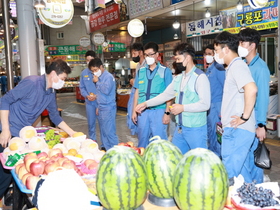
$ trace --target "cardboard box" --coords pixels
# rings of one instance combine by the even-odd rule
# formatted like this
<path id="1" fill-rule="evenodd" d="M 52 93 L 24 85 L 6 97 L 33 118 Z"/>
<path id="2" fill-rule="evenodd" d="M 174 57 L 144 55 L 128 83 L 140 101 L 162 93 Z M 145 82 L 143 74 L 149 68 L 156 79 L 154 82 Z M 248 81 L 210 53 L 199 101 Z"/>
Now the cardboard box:
<path id="1" fill-rule="evenodd" d="M 273 131 L 277 130 L 277 118 L 280 117 L 280 115 L 276 114 L 271 114 L 267 116 L 267 121 L 266 128 L 269 130 Z"/>

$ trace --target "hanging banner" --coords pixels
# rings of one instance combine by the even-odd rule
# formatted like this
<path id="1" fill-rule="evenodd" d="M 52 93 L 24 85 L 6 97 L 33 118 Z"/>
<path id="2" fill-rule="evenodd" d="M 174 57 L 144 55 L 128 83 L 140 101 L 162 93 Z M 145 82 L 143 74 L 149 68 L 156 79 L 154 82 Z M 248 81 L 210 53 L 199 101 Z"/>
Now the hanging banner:
<path id="1" fill-rule="evenodd" d="M 221 10 L 220 13 L 221 14 L 224 28 L 225 31 L 229 31 L 231 33 L 239 33 L 240 29 L 240 27 L 244 24 L 245 27 L 249 27 L 258 30 L 264 30 L 268 29 L 277 28 L 278 26 L 278 0 L 270 0 L 266 6 L 262 8 L 257 9 L 253 9 L 248 5 L 244 7 L 244 12 L 242 11 L 240 12 L 236 10 L 230 9 Z M 232 24 L 227 24 L 230 23 Z"/>
<path id="2" fill-rule="evenodd" d="M 73 5 L 72 0 L 55 1 L 55 2 L 48 0 L 49 1 L 44 1 L 46 5 L 46 7 L 45 8 L 37 9 L 39 16 L 40 20 L 45 24 L 52 28 L 60 28 L 66 25 L 70 22 L 73 17 L 74 13 L 74 9 Z"/>
<path id="3" fill-rule="evenodd" d="M 186 25 L 186 29 L 187 37 L 193 36 L 210 34 L 216 32 L 223 31 L 222 22 L 221 16 L 217 15 L 219 16 L 215 16 L 199 20 L 191 22 L 187 22 Z"/>
<path id="4" fill-rule="evenodd" d="M 183 1 L 185 0 L 171 0 L 171 4 L 175 4 Z"/>
<path id="5" fill-rule="evenodd" d="M 110 41 L 108 45 L 106 46 L 98 46 L 97 53 L 101 54 L 103 52 L 126 52 L 126 47 L 124 43 L 122 43 Z"/>
<path id="6" fill-rule="evenodd" d="M 45 56 L 50 55 L 82 55 L 84 56 L 87 51 L 90 50 L 91 50 L 91 46 L 85 47 L 83 47 L 79 45 L 63 45 L 59 46 L 47 46 L 45 49 Z"/>
<path id="7" fill-rule="evenodd" d="M 129 13 L 130 19 L 143 15 L 156 10 L 163 8 L 163 5 L 162 0 L 130 0 L 129 3 Z"/>
<path id="8" fill-rule="evenodd" d="M 117 4 L 113 4 L 104 9 L 101 10 L 90 15 L 90 20 L 89 18 L 90 24 L 90 31 L 93 32 L 100 29 L 105 28 L 112 25 L 116 24 L 120 22 L 120 18 L 119 5 Z"/>

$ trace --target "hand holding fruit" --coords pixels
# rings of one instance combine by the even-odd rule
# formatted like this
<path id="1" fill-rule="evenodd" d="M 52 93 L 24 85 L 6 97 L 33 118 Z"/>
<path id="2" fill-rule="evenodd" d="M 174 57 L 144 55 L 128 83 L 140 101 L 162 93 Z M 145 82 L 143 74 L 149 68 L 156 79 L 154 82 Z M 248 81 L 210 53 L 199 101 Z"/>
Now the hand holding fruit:
<path id="1" fill-rule="evenodd" d="M 177 115 L 183 112 L 184 110 L 184 106 L 180 104 L 173 104 L 170 108 L 170 110 L 172 114 Z"/>

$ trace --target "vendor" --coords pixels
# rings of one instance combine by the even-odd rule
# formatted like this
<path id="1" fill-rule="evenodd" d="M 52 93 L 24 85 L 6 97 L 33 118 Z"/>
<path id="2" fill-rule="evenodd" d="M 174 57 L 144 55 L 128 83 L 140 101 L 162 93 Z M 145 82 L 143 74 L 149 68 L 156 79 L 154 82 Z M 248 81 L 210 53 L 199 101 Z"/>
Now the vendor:
<path id="1" fill-rule="evenodd" d="M 26 77 L 13 89 L 8 92 L 1 98 L 0 105 L 0 113 L 1 117 L 0 130 L 0 152 L 3 152 L 4 148 L 8 145 L 9 140 L 13 137 L 19 136 L 19 132 L 23 127 L 32 125 L 35 121 L 46 108 L 49 112 L 51 121 L 66 132 L 71 136 L 75 133 L 61 118 L 57 109 L 56 96 L 55 90 L 61 89 L 67 76 L 71 71 L 71 69 L 66 62 L 60 59 L 56 59 L 46 70 L 46 74 L 40 76 L 34 75 Z M 2 198 L 11 181 L 11 174 L 7 171 L 3 169 L 2 164 L 0 167 L 0 198 Z"/>

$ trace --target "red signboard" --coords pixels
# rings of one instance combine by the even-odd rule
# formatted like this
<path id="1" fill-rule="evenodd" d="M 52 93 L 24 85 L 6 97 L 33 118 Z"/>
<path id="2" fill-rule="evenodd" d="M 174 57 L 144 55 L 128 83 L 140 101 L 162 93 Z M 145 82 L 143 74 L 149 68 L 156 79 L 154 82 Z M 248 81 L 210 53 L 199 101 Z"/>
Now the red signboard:
<path id="1" fill-rule="evenodd" d="M 93 32 L 100 29 L 116 24 L 120 22 L 120 17 L 119 6 L 118 4 L 114 4 L 109 6 L 108 7 L 101 10 L 90 15 L 90 31 Z"/>

